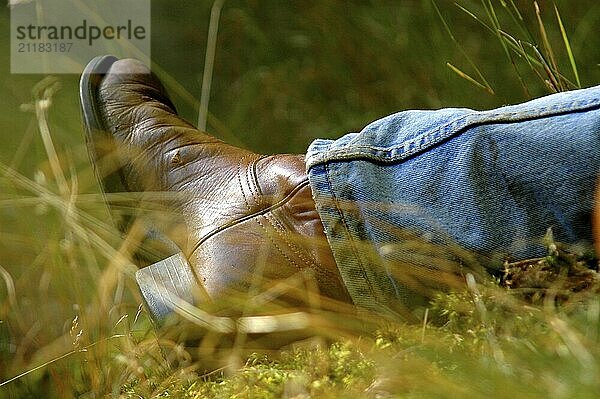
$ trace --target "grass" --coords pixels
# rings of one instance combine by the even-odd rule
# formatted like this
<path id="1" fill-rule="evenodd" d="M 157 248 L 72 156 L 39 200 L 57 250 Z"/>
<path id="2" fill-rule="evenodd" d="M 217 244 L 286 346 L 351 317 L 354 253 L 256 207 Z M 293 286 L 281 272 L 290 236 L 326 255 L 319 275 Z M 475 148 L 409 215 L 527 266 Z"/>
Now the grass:
<path id="1" fill-rule="evenodd" d="M 467 284 L 462 290 L 436 294 L 418 323 L 328 309 L 316 297 L 307 309 L 294 310 L 288 323 L 304 323 L 299 340 L 279 351 L 265 344 L 285 335 L 285 330 L 266 335 L 205 333 L 194 346 L 181 338 L 192 332 L 178 324 L 157 333 L 143 308 L 132 276 L 135 268 L 130 261 L 137 234 L 123 237 L 110 224 L 85 153 L 77 107 L 76 77 L 11 76 L 2 68 L 4 94 L 0 99 L 0 125 L 7 134 L 0 155 L 0 397 L 149 397 L 216 398 L 555 397 L 597 397 L 600 387 L 600 307 L 597 277 L 584 266 L 595 261 L 587 255 L 575 256 L 550 241 L 548 258 L 507 266 L 506 278 Z M 600 8 L 594 0 L 573 8 L 566 3 L 494 1 L 432 2 L 428 0 L 409 5 L 388 1 L 332 1 L 306 5 L 228 0 L 223 8 L 216 51 L 208 129 L 229 141 L 263 152 L 302 151 L 311 139 L 355 131 L 373 119 L 403 108 L 433 108 L 443 106 L 490 107 L 599 82 L 596 29 Z M 166 83 L 189 121 L 197 117 L 200 74 L 203 60 L 188 55 L 201 53 L 211 4 L 192 6 L 156 1 L 154 7 L 155 70 Z M 246 309 L 247 296 L 239 295 L 223 306 Z M 311 280 L 289 281 L 309 293 Z M 126 211 L 134 197 L 125 197 L 122 203 Z"/>
<path id="2" fill-rule="evenodd" d="M 373 397 L 551 397 L 596 397 L 600 388 L 598 380 L 598 350 L 600 306 L 598 275 L 585 268 L 592 276 L 585 288 L 575 292 L 551 279 L 543 278 L 545 288 L 529 288 L 526 295 L 518 289 L 506 290 L 492 280 L 480 285 L 471 285 L 467 290 L 437 295 L 432 301 L 428 318 L 420 325 L 395 322 L 381 323 L 373 330 L 364 330 L 360 335 L 327 344 L 317 339 L 301 343 L 274 356 L 255 353 L 243 359 L 243 366 L 234 370 L 224 369 L 198 375 L 185 368 L 170 376 L 161 375 L 133 381 L 124 388 L 124 396 L 129 398 L 166 395 L 187 398 L 248 398 L 310 397 L 327 398 Z M 533 276 L 541 269 L 549 271 L 559 262 L 564 272 L 580 270 L 573 258 L 560 251 L 529 264 L 511 266 Z M 558 306 L 557 295 L 563 295 Z M 562 275 L 553 271 L 553 277 Z"/>

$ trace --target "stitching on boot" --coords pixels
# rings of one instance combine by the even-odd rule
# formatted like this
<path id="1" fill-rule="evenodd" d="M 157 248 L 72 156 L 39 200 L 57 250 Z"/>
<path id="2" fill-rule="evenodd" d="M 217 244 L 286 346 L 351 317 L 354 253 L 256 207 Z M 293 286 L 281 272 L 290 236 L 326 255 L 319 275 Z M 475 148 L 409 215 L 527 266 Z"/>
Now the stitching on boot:
<path id="1" fill-rule="evenodd" d="M 259 161 L 268 158 L 268 156 L 264 155 L 262 155 L 262 156 L 254 160 L 254 161 L 251 166 L 251 169 L 253 177 L 253 181 L 257 190 L 258 195 L 261 196 L 263 195 L 262 190 L 259 183 L 257 169 L 257 165 Z"/>
<path id="2" fill-rule="evenodd" d="M 265 217 L 266 221 L 272 225 L 266 216 L 267 215 L 257 215 L 254 219 L 259 226 L 263 229 L 267 237 L 271 243 L 277 250 L 287 261 L 293 265 L 300 271 L 305 269 L 299 265 L 292 259 L 287 255 L 284 252 L 276 242 L 272 234 L 270 234 L 269 230 L 260 220 L 261 216 Z"/>
<path id="3" fill-rule="evenodd" d="M 307 264 L 309 268 L 314 270 L 317 275 L 322 275 L 326 277 L 338 279 L 336 274 L 326 269 L 319 267 L 321 266 L 308 252 L 291 241 L 287 237 L 287 229 L 280 220 L 278 220 L 272 212 L 270 214 L 266 214 L 265 216 L 273 226 L 287 245 L 296 255 L 300 260 Z"/>
<path id="4" fill-rule="evenodd" d="M 216 234 L 224 231 L 238 224 L 255 218 L 282 206 L 290 200 L 297 192 L 308 184 L 308 181 L 306 181 L 301 183 L 297 186 L 284 198 L 280 201 L 265 208 L 233 220 L 218 227 L 212 230 L 203 236 L 199 239 L 197 244 L 192 248 L 190 252 L 190 256 L 207 240 Z"/>
<path id="5" fill-rule="evenodd" d="M 272 225 L 273 229 L 292 251 L 303 263 L 310 264 L 315 266 L 318 264 L 311 259 L 310 255 L 306 258 L 296 246 L 296 245 L 289 240 L 286 233 L 288 229 L 270 212 L 270 213 L 264 215 L 267 220 Z"/>
<path id="6" fill-rule="evenodd" d="M 257 182 L 253 181 L 252 174 L 252 169 L 256 167 L 257 158 L 252 161 L 251 165 L 246 167 L 245 170 L 247 184 L 251 194 L 255 202 L 259 207 L 262 205 L 263 201 L 261 201 L 260 191 L 258 187 L 256 186 Z"/>
<path id="7" fill-rule="evenodd" d="M 251 208 L 246 196 L 241 178 L 242 168 L 243 161 L 247 158 L 246 154 L 239 159 L 237 167 L 237 179 L 242 196 L 248 212 L 251 212 Z"/>

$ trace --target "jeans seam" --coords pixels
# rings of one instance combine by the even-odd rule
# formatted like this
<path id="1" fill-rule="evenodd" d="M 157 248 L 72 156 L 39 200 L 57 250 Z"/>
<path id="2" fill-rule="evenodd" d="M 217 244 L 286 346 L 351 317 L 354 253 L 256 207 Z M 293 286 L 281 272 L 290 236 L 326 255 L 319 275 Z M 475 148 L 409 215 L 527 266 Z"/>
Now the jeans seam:
<path id="1" fill-rule="evenodd" d="M 327 150 L 328 154 L 327 158 L 318 160 L 310 165 L 350 159 L 367 159 L 380 162 L 389 163 L 399 162 L 414 155 L 422 152 L 431 147 L 478 126 L 508 123 L 519 123 L 573 113 L 578 113 L 596 110 L 600 108 L 600 100 L 590 100 L 588 101 L 578 101 L 559 107 L 541 107 L 536 115 L 531 112 L 524 113 L 515 111 L 507 112 L 477 111 L 465 114 L 455 118 L 441 126 L 423 133 L 414 138 L 390 147 L 382 147 L 353 144 L 350 150 L 346 147 Z M 408 147 L 413 147 L 408 150 L 395 155 L 392 154 Z M 470 117 L 475 120 L 469 121 Z"/>
<path id="2" fill-rule="evenodd" d="M 349 243 L 350 247 L 360 269 L 361 274 L 373 299 L 377 302 L 376 296 L 368 276 L 359 253 L 355 245 L 354 240 L 344 215 L 339 205 L 337 197 L 333 189 L 329 174 L 329 165 L 325 164 L 324 166 L 326 182 L 330 193 L 337 213 L 344 228 L 344 232 L 346 237 L 346 241 Z M 354 303 L 358 306 L 357 300 L 350 289 L 344 277 L 345 273 L 343 273 L 339 264 L 338 266 L 342 279 L 347 288 Z"/>

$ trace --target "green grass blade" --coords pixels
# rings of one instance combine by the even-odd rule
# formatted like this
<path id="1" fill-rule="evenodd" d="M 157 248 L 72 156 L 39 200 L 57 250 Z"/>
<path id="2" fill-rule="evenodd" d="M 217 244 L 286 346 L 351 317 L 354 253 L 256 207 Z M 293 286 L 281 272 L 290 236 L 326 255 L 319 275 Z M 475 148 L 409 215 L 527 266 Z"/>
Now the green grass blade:
<path id="1" fill-rule="evenodd" d="M 528 39 L 531 42 L 535 42 L 535 39 L 523 17 L 517 6 L 513 0 L 510 0 L 510 8 L 507 3 L 503 2 L 503 5 L 512 19 L 515 24 Z"/>
<path id="2" fill-rule="evenodd" d="M 440 10 L 435 0 L 432 0 L 432 3 L 436 12 L 450 37 L 453 42 L 458 43 L 453 34 L 452 31 L 447 23 Z"/>
<path id="3" fill-rule="evenodd" d="M 581 88 L 581 84 L 579 75 L 574 56 L 573 55 L 569 40 L 557 7 L 558 6 L 554 5 L 556 15 L 561 33 L 568 55 L 569 59 L 575 78 L 578 88 Z"/>
<path id="4" fill-rule="evenodd" d="M 492 27 L 482 20 L 475 14 L 461 5 L 457 3 L 456 2 L 455 6 L 462 11 L 475 20 L 484 27 L 492 33 L 496 35 L 496 31 L 494 27 Z"/>
<path id="5" fill-rule="evenodd" d="M 485 78 L 479 69 L 471 59 L 468 55 L 464 49 L 460 44 L 455 38 L 450 28 L 442 14 L 435 0 L 432 0 L 432 3 L 437 14 L 442 22 L 452 41 L 456 44 L 458 48 L 474 70 L 483 83 L 479 83 L 469 76 L 469 78 L 477 83 L 477 85 L 485 88 L 488 93 L 495 94 L 495 93 L 488 81 Z M 454 72 L 458 71 L 463 72 L 457 69 Z M 463 74 L 467 77 L 469 75 Z"/>
<path id="6" fill-rule="evenodd" d="M 499 32 L 502 28 L 500 22 L 493 5 L 491 1 L 489 0 L 487 2 L 487 6 L 483 3 L 489 18 L 493 25 L 495 29 L 495 34 L 503 48 L 504 51 L 508 59 L 512 61 L 512 58 L 510 57 L 510 53 L 505 43 L 501 38 L 501 36 Z"/>
<path id="7" fill-rule="evenodd" d="M 554 88 L 558 91 L 563 91 L 564 88 L 560 79 L 556 76 L 554 72 L 558 70 L 558 65 L 544 25 L 541 15 L 541 11 L 537 2 L 538 1 L 534 1 L 534 7 L 541 39 L 543 45 L 548 58 L 546 70 L 551 83 Z"/>
<path id="8" fill-rule="evenodd" d="M 492 88 L 483 84 L 480 83 L 476 80 L 452 64 L 448 62 L 447 61 L 447 66 L 458 75 L 476 86 L 487 91 L 487 92 L 491 94 L 495 94 Z"/>

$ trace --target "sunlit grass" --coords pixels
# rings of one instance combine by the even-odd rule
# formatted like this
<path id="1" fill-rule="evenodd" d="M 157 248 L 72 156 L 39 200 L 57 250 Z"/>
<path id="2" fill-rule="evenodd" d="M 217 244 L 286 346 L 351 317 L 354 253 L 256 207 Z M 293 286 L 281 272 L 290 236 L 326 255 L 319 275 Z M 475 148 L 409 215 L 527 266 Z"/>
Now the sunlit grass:
<path id="1" fill-rule="evenodd" d="M 226 302 L 201 304 L 182 322 L 176 319 L 157 331 L 144 309 L 133 276 L 136 269 L 133 257 L 145 227 L 139 223 L 125 236 L 114 227 L 103 201 L 118 202 L 121 213 L 139 214 L 140 193 L 103 195 L 92 187 L 93 173 L 89 164 L 65 148 L 60 138 L 81 132 L 64 132 L 51 116 L 64 112 L 54 104 L 58 81 L 48 78 L 33 88 L 32 100 L 22 108 L 33 120 L 9 162 L 0 165 L 0 397 L 94 397 L 98 396 L 212 398 L 255 397 L 261 398 L 490 397 L 597 397 L 600 387 L 600 306 L 597 277 L 591 272 L 583 287 L 568 285 L 575 266 L 590 260 L 549 249 L 549 256 L 526 266 L 535 271 L 518 287 L 507 288 L 491 278 L 452 284 L 453 291 L 435 294 L 416 323 L 372 314 L 355 313 L 354 309 L 320 297 L 310 276 L 300 274 L 266 288 L 258 280 L 255 293 L 232 293 Z M 508 63 L 525 91 L 541 82 L 548 92 L 579 87 L 586 72 L 575 64 L 575 44 L 569 40 L 573 24 L 564 8 L 533 10 L 533 22 L 527 21 L 514 2 L 479 2 L 463 4 L 460 11 L 489 31 L 500 46 L 496 63 Z M 464 60 L 440 60 L 440 69 L 447 65 L 461 77 L 448 85 L 475 84 L 485 96 L 496 93 L 491 64 L 482 65 L 455 33 L 452 21 L 447 18 L 440 30 L 451 32 L 449 42 L 462 46 L 458 56 L 468 57 L 469 73 L 459 64 Z M 459 248 L 438 248 L 407 241 L 403 245 L 421 252 L 412 259 L 413 263 L 451 268 L 444 254 Z M 173 93 L 197 108 L 198 102 L 190 90 L 156 64 L 154 69 Z M 208 128 L 234 144 L 239 140 L 225 122 L 209 114 Z M 146 193 L 142 212 L 163 212 L 164 193 Z M 277 298 L 290 292 L 302 299 L 305 306 L 291 309 L 283 307 Z M 31 142 L 40 139 L 42 155 L 33 161 L 28 149 Z M 544 25 L 543 16 L 554 16 L 559 27 Z M 252 112 L 252 104 L 238 104 L 242 116 Z M 552 33 L 558 32 L 567 56 L 563 55 Z M 33 174 L 19 170 L 24 161 Z M 548 264 L 557 273 L 548 275 Z M 437 12 L 446 19 L 443 6 Z"/>

